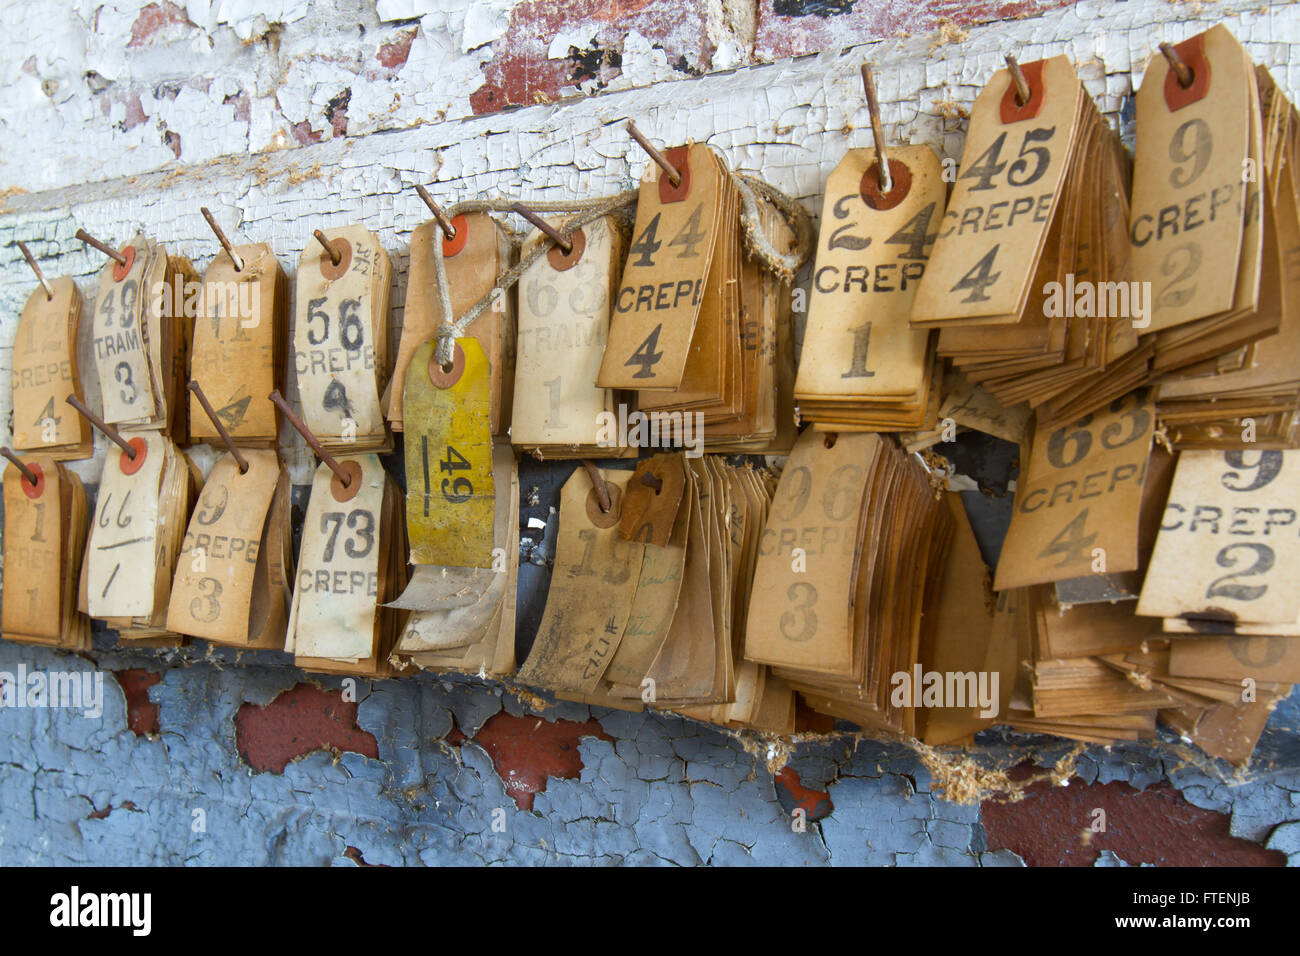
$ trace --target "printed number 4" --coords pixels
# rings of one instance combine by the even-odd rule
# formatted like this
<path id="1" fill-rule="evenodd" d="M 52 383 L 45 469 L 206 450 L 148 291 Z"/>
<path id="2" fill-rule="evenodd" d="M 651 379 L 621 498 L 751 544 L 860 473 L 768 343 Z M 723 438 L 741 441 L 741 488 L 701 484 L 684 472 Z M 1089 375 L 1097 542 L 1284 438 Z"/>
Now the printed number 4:
<path id="1" fill-rule="evenodd" d="M 634 374 L 632 378 L 654 378 L 653 367 L 663 358 L 663 352 L 656 351 L 662 327 L 660 322 L 625 363 L 625 367 L 639 366 L 639 370 Z"/>

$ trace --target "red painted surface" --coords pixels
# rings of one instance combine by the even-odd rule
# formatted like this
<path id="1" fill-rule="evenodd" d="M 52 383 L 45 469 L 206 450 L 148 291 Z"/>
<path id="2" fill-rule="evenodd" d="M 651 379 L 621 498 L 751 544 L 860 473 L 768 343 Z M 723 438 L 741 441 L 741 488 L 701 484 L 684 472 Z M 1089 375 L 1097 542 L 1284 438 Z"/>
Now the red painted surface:
<path id="1" fill-rule="evenodd" d="M 512 8 L 507 33 L 493 44 L 494 57 L 485 68 L 485 84 L 469 97 L 473 112 L 480 114 L 556 98 L 562 87 L 585 81 L 605 82 L 620 71 L 622 38 L 634 30 L 664 50 L 668 62 L 687 72 L 708 69 L 710 57 L 703 0 L 563 0 L 528 0 Z M 568 34 L 578 27 L 590 27 L 580 33 L 582 46 L 572 45 L 567 58 L 552 60 L 547 57 L 552 40 L 561 32 Z"/>
<path id="2" fill-rule="evenodd" d="M 418 30 L 412 29 L 403 32 L 392 40 L 381 45 L 378 50 L 377 57 L 380 64 L 389 70 L 397 70 L 406 63 L 412 43 Z"/>
<path id="3" fill-rule="evenodd" d="M 163 673 L 147 671 L 141 668 L 113 671 L 115 677 L 125 696 L 127 708 L 127 724 L 136 735 L 144 737 L 153 736 L 159 734 L 159 706 L 149 700 L 148 688 L 162 682 Z"/>
<path id="4" fill-rule="evenodd" d="M 1011 849 L 1030 866 L 1091 866 L 1107 848 L 1129 864 L 1147 863 L 1162 866 L 1284 866 L 1287 856 L 1245 839 L 1229 836 L 1229 816 L 1195 807 L 1166 782 L 1140 791 L 1123 782 L 1087 785 L 1074 781 L 1067 788 L 1041 782 L 1030 787 L 1026 799 L 1017 803 L 985 802 L 981 807 L 981 820 L 987 832 L 989 850 Z M 1092 832 L 1097 807 L 1105 811 L 1105 832 Z M 1011 776 L 1023 779 L 1035 769 L 1021 766 Z"/>
<path id="5" fill-rule="evenodd" d="M 346 847 L 343 855 L 354 862 L 359 867 L 387 867 L 387 864 L 379 864 L 367 863 L 358 847 L 350 845 Z"/>
<path id="6" fill-rule="evenodd" d="M 591 736 L 613 742 L 596 719 L 590 719 L 581 723 L 567 720 L 548 721 L 536 716 L 515 717 L 505 712 L 498 712 L 483 725 L 474 738 L 488 753 L 507 791 L 520 810 L 532 810 L 535 793 L 544 791 L 549 777 L 576 779 L 583 766 L 578 745 L 580 737 Z"/>
<path id="7" fill-rule="evenodd" d="M 755 47 L 755 58 L 762 61 L 830 50 L 897 35 L 927 32 L 937 29 L 944 20 L 961 27 L 995 20 L 1031 17 L 1052 9 L 1072 5 L 1077 0 L 1010 0 L 1004 3 L 993 0 L 922 0 L 918 2 L 900 2 L 892 0 L 759 0 L 759 19 Z"/>
<path id="8" fill-rule="evenodd" d="M 357 721 L 358 704 L 343 700 L 339 691 L 323 689 L 311 684 L 300 683 L 277 696 L 268 706 L 243 703 L 235 717 L 236 745 L 242 759 L 255 770 L 281 773 L 290 761 L 318 750 L 350 751 L 372 758 L 378 759 L 377 741 L 373 735 L 359 728 Z"/>
<path id="9" fill-rule="evenodd" d="M 132 27 L 131 37 L 127 44 L 128 48 L 147 46 L 162 31 L 167 27 L 174 25 L 185 27 L 193 26 L 183 9 L 167 0 L 161 2 L 148 4 L 140 12 Z"/>
<path id="10" fill-rule="evenodd" d="M 804 786 L 798 773 L 786 765 L 776 777 L 776 785 L 787 793 L 795 809 L 803 809 L 808 822 L 819 820 L 829 816 L 834 808 L 828 792 L 815 790 Z"/>

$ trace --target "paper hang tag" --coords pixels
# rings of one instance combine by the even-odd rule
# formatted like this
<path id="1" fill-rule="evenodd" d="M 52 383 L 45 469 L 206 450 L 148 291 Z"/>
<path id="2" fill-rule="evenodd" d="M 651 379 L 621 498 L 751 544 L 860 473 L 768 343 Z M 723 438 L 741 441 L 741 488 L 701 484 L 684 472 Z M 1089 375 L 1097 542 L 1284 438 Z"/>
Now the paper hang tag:
<path id="1" fill-rule="evenodd" d="M 262 552 L 268 512 L 283 470 L 276 451 L 251 449 L 242 452 L 249 470 L 241 475 L 238 464 L 228 452 L 216 461 L 200 494 L 179 553 L 169 603 L 166 627 L 172 631 L 221 643 L 244 645 L 256 634 L 250 616 L 254 592 L 254 578 Z"/>
<path id="2" fill-rule="evenodd" d="M 156 567 L 160 529 L 159 495 L 165 464 L 167 438 L 153 433 L 142 433 L 131 438 L 130 443 L 137 453 L 134 461 L 116 447 L 105 456 L 97 497 L 95 514 L 88 541 L 86 563 L 88 614 L 98 618 L 148 616 L 155 607 L 154 580 L 150 571 Z"/>
<path id="3" fill-rule="evenodd" d="M 926 326 L 969 320 L 1019 321 L 1049 225 L 1055 214 L 1072 153 L 1083 93 L 1077 74 L 1066 56 L 1021 65 L 1033 94 L 1025 109 L 1004 109 L 1009 99 L 1014 108 L 1014 85 L 1008 68 L 997 71 L 979 94 L 972 109 L 960 170 L 936 238 L 925 278 L 913 302 L 912 324 Z"/>
<path id="4" fill-rule="evenodd" d="M 265 397 L 283 384 L 282 370 L 287 321 L 287 279 L 269 245 L 259 243 L 235 246 L 244 268 L 238 271 L 227 252 L 218 252 L 203 277 L 192 352 L 192 377 L 198 382 L 236 444 L 270 446 L 278 441 L 278 411 Z M 192 392 L 188 398 L 191 436 L 194 441 L 218 442 L 220 436 Z"/>
<path id="5" fill-rule="evenodd" d="M 532 648 L 517 678 L 522 683 L 551 688 L 590 691 L 597 686 L 621 641 L 640 576 L 644 547 L 641 543 L 622 541 L 618 533 L 618 511 L 630 473 L 602 471 L 612 500 L 610 511 L 603 514 L 586 470 L 577 467 L 562 489 L 560 511 L 560 531 L 544 615 Z"/>
<path id="6" fill-rule="evenodd" d="M 673 188 L 667 174 L 651 163 L 641 179 L 634 232 L 615 301 L 610 333 L 597 382 L 602 388 L 675 389 L 681 384 L 719 234 L 719 220 L 725 194 L 731 189 L 727 172 L 708 145 L 696 144 L 667 151 L 668 159 L 682 175 L 681 187 Z"/>
<path id="7" fill-rule="evenodd" d="M 20 318 L 14 341 L 12 382 L 13 396 L 13 440 L 16 449 L 44 453 L 57 460 L 89 457 L 93 440 L 89 422 L 66 406 L 67 396 L 83 397 L 78 371 L 77 346 L 83 300 L 72 278 L 60 277 L 49 282 L 54 297 L 48 298 L 39 285 L 29 297 Z"/>
<path id="8" fill-rule="evenodd" d="M 1297 501 L 1300 494 L 1300 451 L 1187 451 L 1180 455 L 1173 483 L 1136 612 L 1148 616 L 1200 618 L 1212 621 L 1295 624 L 1300 617 L 1300 588 L 1296 587 L 1295 562 L 1300 559 L 1300 536 L 1297 532 Z"/>
<path id="9" fill-rule="evenodd" d="M 386 448 L 390 443 L 379 400 L 387 377 L 388 347 L 388 312 L 391 272 L 389 257 L 375 234 L 359 225 L 329 231 L 326 236 L 341 256 L 337 266 L 317 242 L 304 250 L 298 266 L 293 344 L 294 363 L 304 420 L 326 448 L 355 452 Z"/>
<path id="10" fill-rule="evenodd" d="M 758 662 L 845 673 L 852 670 L 852 595 L 860 554 L 859 543 L 866 483 L 880 438 L 866 433 L 842 433 L 833 438 L 807 429 L 797 440 L 784 469 L 762 536 L 751 594 L 746 632 L 745 657 Z"/>
<path id="11" fill-rule="evenodd" d="M 93 351 L 101 385 L 104 419 L 108 424 L 149 420 L 155 413 L 154 381 L 151 373 L 144 319 L 146 303 L 151 293 L 148 283 L 156 253 L 155 245 L 141 235 L 121 250 L 127 261 L 125 267 L 110 259 L 101 272 L 92 325 Z"/>
<path id="12" fill-rule="evenodd" d="M 492 296 L 490 307 L 471 324 L 466 333 L 480 342 L 491 366 L 491 427 L 493 435 L 504 434 L 508 425 L 514 362 L 515 334 L 514 296 L 496 287 L 497 277 L 509 269 L 514 259 L 514 242 L 505 230 L 486 212 L 454 216 L 455 239 L 446 239 L 435 221 L 424 222 L 412 233 L 409 258 L 408 288 L 397 359 L 384 403 L 394 430 L 403 430 L 402 398 L 406 374 L 417 348 L 435 334 L 444 321 L 435 264 L 433 242 L 441 242 L 453 318 L 460 318 L 485 296 Z"/>
<path id="13" fill-rule="evenodd" d="M 405 427 L 406 511 L 411 563 L 490 568 L 495 494 L 490 427 L 490 369 L 479 340 L 467 337 L 456 340 L 452 369 L 444 371 L 434 360 L 436 341 L 429 340 L 414 351 L 405 381 L 403 407 Z"/>
<path id="14" fill-rule="evenodd" d="M 635 540 L 662 547 L 667 545 L 674 530 L 685 490 L 684 458 L 680 453 L 657 455 L 639 462 L 628 485 L 621 509 L 619 533 L 622 540 Z"/>
<path id="15" fill-rule="evenodd" d="M 944 213 L 946 187 L 937 155 L 928 145 L 889 149 L 893 189 L 882 195 L 875 150 L 851 150 L 828 179 L 805 338 L 795 391 L 800 402 L 824 400 L 910 407 L 918 425 L 933 364 L 928 331 L 909 328 L 911 306 L 926 269 L 929 251 Z"/>
<path id="16" fill-rule="evenodd" d="M 354 479 L 346 489 L 328 467 L 322 463 L 315 472 L 303 530 L 295 588 L 295 655 L 360 661 L 372 655 L 378 613 L 381 599 L 380 584 L 387 555 L 381 533 L 386 476 L 377 455 L 369 454 L 339 459 Z"/>
<path id="17" fill-rule="evenodd" d="M 1252 121 L 1250 88 L 1254 81 L 1244 49 L 1226 28 L 1220 25 L 1176 47 L 1195 74 L 1191 89 L 1184 90 L 1162 55 L 1152 55 L 1137 96 L 1138 129 L 1133 181 L 1130 229 L 1133 275 L 1154 280 L 1151 331 L 1157 331 L 1232 309 L 1241 255 L 1247 183 L 1244 179 Z"/>
<path id="18" fill-rule="evenodd" d="M 518 287 L 519 324 L 511 441 L 524 448 L 545 447 L 545 457 L 560 457 L 569 445 L 577 455 L 597 445 L 602 417 L 613 409 L 609 391 L 596 385 L 609 326 L 610 307 L 622 261 L 623 240 L 614 217 L 605 217 L 584 226 L 569 236 L 574 248 L 568 255 L 554 245 L 521 276 Z M 551 240 L 536 232 L 521 250 L 525 258 L 536 247 Z"/>
<path id="19" fill-rule="evenodd" d="M 4 504 L 4 573 L 3 630 L 6 639 L 15 634 L 57 641 L 62 636 L 65 613 L 65 562 L 76 562 L 80 556 L 64 553 L 67 517 L 61 500 L 64 482 L 77 480 L 48 457 L 24 458 L 24 463 L 39 476 L 34 487 L 10 464 L 5 466 L 3 478 Z"/>
<path id="20" fill-rule="evenodd" d="M 1070 424 L 1035 432 L 1027 465 L 1017 486 L 1014 512 L 998 562 L 996 586 L 999 590 L 1077 577 L 1093 572 L 1108 573 L 1132 570 L 1138 566 L 1138 524 L 1143 485 L 1155 422 L 1154 407 L 1146 393 L 1136 392 L 1112 402 L 1104 411 L 1090 414 Z"/>

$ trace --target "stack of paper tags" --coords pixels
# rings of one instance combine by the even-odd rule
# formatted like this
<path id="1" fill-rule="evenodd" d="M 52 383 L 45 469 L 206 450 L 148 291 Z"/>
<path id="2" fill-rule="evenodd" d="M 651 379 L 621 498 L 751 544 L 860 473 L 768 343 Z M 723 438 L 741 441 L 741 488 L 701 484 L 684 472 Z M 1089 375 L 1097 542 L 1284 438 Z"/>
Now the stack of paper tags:
<path id="1" fill-rule="evenodd" d="M 1259 86 L 1247 52 L 1225 27 L 1217 26 L 1175 47 L 1192 75 L 1186 86 L 1162 56 L 1152 57 L 1137 96 L 1138 129 L 1130 229 L 1135 277 L 1157 279 L 1148 333 L 1155 333 L 1154 371 L 1161 372 L 1192 367 L 1205 371 L 1239 369 L 1246 357 L 1242 347 L 1279 329 L 1276 223 L 1264 212 L 1269 207 Z"/>
<path id="2" fill-rule="evenodd" d="M 492 555 L 489 567 L 417 564 L 405 591 L 387 606 L 410 614 L 391 655 L 394 663 L 442 672 L 455 672 L 488 677 L 507 677 L 515 673 L 515 615 L 518 572 L 518 545 L 519 485 L 515 459 L 509 445 L 497 445 L 493 450 L 493 470 L 496 493 L 492 534 Z"/>
<path id="3" fill-rule="evenodd" d="M 50 294 L 39 284 L 28 298 L 18 323 L 12 356 L 12 426 L 14 447 L 19 451 L 59 460 L 90 458 L 93 442 L 90 423 L 82 416 L 69 411 L 66 401 L 70 395 L 84 400 L 78 364 L 78 341 L 82 311 L 82 297 L 74 281 L 66 276 L 49 281 Z"/>
<path id="4" fill-rule="evenodd" d="M 1010 69 L 997 71 L 974 103 L 960 171 L 910 314 L 913 329 L 940 328 L 938 354 L 951 358 L 972 384 L 980 384 L 1007 406 L 1026 401 L 1054 420 L 1082 415 L 1133 389 L 1146 380 L 1150 346 L 1140 348 L 1130 299 L 1127 226 L 1128 160 L 1117 135 L 1105 123 L 1067 58 L 1060 56 L 1022 66 L 1030 96 L 1022 102 Z"/>
<path id="5" fill-rule="evenodd" d="M 171 589 L 167 622 L 168 631 L 243 648 L 283 649 L 293 565 L 289 475 L 274 449 L 249 449 L 241 452 L 245 468 L 228 451 L 216 460 L 201 491 L 182 544 Z"/>
<path id="6" fill-rule="evenodd" d="M 823 433 L 807 430 L 800 436 L 784 468 L 767 523 L 749 605 L 744 654 L 747 659 L 770 665 L 816 710 L 881 732 L 915 734 L 915 709 L 893 693 L 895 674 L 912 674 L 922 645 L 929 647 L 946 556 L 954 529 L 952 512 L 932 486 L 924 468 L 890 441 L 872 433 Z"/>
<path id="7" fill-rule="evenodd" d="M 167 628 L 170 592 L 191 509 L 202 475 L 165 434 L 148 430 L 129 438 L 134 457 L 113 447 L 104 459 L 93 522 L 86 545 L 86 556 L 81 570 L 79 609 L 119 632 L 120 637 L 153 646 L 173 646 L 182 640 Z"/>
<path id="8" fill-rule="evenodd" d="M 795 393 L 801 419 L 814 422 L 819 429 L 854 429 L 876 431 L 920 430 L 934 426 L 940 393 L 933 387 L 938 373 L 933 332 L 909 326 L 909 318 L 937 230 L 944 217 L 946 189 L 938 156 L 928 145 L 889 149 L 891 188 L 884 193 L 876 150 L 851 150 L 827 181 L 808 318 Z"/>
<path id="9" fill-rule="evenodd" d="M 293 340 L 293 358 L 304 421 L 325 448 L 353 454 L 370 451 L 391 451 L 393 445 L 380 402 L 387 380 L 389 345 L 388 323 L 391 267 L 388 255 L 374 233 L 355 224 L 325 233 L 338 262 L 318 244 L 303 251 L 297 272 L 296 311 Z"/>
<path id="10" fill-rule="evenodd" d="M 757 451 L 788 444 L 793 428 L 783 425 L 791 399 L 779 396 L 781 381 L 794 371 L 778 355 L 785 324 L 782 285 L 768 281 L 758 260 L 741 247 L 740 194 L 723 160 L 709 146 L 698 144 L 666 150 L 667 161 L 680 173 L 679 185 L 652 163 L 641 180 L 633 237 L 613 305 L 613 316 L 597 384 L 604 388 L 637 390 L 638 408 L 650 432 L 644 443 L 660 447 L 684 445 L 698 449 L 702 430 L 709 448 Z M 779 254 L 794 248 L 793 232 L 764 196 L 756 195 L 757 229 Z"/>
<path id="11" fill-rule="evenodd" d="M 525 259 L 539 246 L 551 245 L 520 277 L 518 285 L 518 337 L 513 408 L 510 431 L 511 443 L 541 459 L 635 456 L 634 447 L 602 446 L 611 422 L 617 423 L 619 392 L 596 385 L 607 338 L 612 307 L 616 297 L 626 244 L 617 217 L 606 215 L 568 234 L 572 248 L 567 254 L 538 231 L 525 241 L 522 254 Z"/>
<path id="12" fill-rule="evenodd" d="M 479 342 L 490 366 L 490 426 L 492 435 L 505 435 L 510 425 L 516 340 L 514 298 L 496 285 L 498 277 L 514 264 L 515 240 L 493 217 L 481 212 L 453 216 L 454 237 L 444 236 L 436 222 L 428 221 L 416 228 L 411 236 L 407 293 L 397 357 L 383 402 L 393 431 L 404 430 L 403 401 L 406 374 L 416 350 L 445 323 L 462 317 L 481 300 L 490 297 L 490 304 L 469 326 L 467 334 Z M 440 242 L 452 315 L 443 317 L 435 259 Z"/>
<path id="13" fill-rule="evenodd" d="M 93 354 L 101 388 L 104 421 L 124 427 L 167 431 L 176 442 L 188 441 L 187 385 L 188 351 L 192 340 L 195 309 L 186 307 L 186 290 L 197 286 L 198 278 L 188 258 L 168 255 L 164 246 L 140 235 L 121 249 L 125 264 L 110 260 L 101 272 L 92 325 Z"/>
<path id="14" fill-rule="evenodd" d="M 1300 216 L 1297 211 L 1300 183 L 1296 146 L 1300 133 L 1296 110 L 1262 66 L 1255 69 L 1263 120 L 1263 259 L 1259 271 L 1258 329 L 1275 320 L 1277 330 L 1244 346 L 1230 348 L 1215 357 L 1160 377 L 1156 393 L 1159 415 L 1174 446 L 1181 448 L 1293 448 L 1300 437 L 1300 292 Z M 1189 145 L 1190 175 L 1210 152 L 1208 125 L 1203 131 L 1191 117 L 1189 131 L 1174 134 Z M 1226 278 L 1218 262 L 1202 274 L 1206 282 L 1217 283 Z M 1184 259 L 1194 250 L 1223 248 L 1213 241 L 1205 245 L 1185 244 Z M 1199 302 L 1198 282 L 1178 289 Z M 1201 321 L 1193 321 L 1175 330 L 1199 328 Z M 1192 279 L 1202 273 L 1188 261 Z M 1202 172 L 1195 181 L 1209 183 L 1209 176 Z M 1158 113 L 1163 105 L 1157 100 L 1152 108 Z M 1259 201 L 1247 195 L 1247 204 Z M 1226 184 L 1219 193 L 1228 195 Z"/>
<path id="15" fill-rule="evenodd" d="M 577 469 L 562 488 L 556 555 L 545 612 L 519 681 L 550 689 L 563 698 L 638 711 L 644 704 L 719 724 L 787 733 L 794 730 L 794 699 L 789 687 L 743 656 L 746 609 L 770 492 L 767 481 L 750 467 L 730 467 L 717 457 L 688 458 L 679 454 L 660 454 L 639 463 L 635 471 L 602 470 L 599 474 L 610 503 L 605 511 L 588 472 Z"/>
<path id="16" fill-rule="evenodd" d="M 90 620 L 77 609 L 77 586 L 88 527 L 88 502 L 81 479 L 50 456 L 24 457 L 24 464 L 38 478 L 34 485 L 11 464 L 4 469 L 3 604 L 2 630 L 4 639 L 76 651 L 90 650 Z"/>
<path id="17" fill-rule="evenodd" d="M 394 673 L 389 658 L 405 615 L 383 606 L 399 594 L 406 582 L 406 536 L 401 514 L 401 492 L 375 453 L 337 458 L 347 480 L 338 477 L 325 462 L 319 465 L 314 475 L 305 519 L 284 649 L 295 654 L 295 663 L 307 671 L 386 678 Z"/>
<path id="18" fill-rule="evenodd" d="M 1017 444 L 1023 442 L 1031 412 L 1027 403 L 1006 407 L 980 386 L 971 384 L 959 371 L 950 368 L 945 372 L 939 390 L 940 397 L 939 409 L 934 427 L 916 431 L 899 432 L 896 436 L 908 453 L 929 448 L 941 442 L 955 441 L 957 435 L 967 431 L 977 431 Z"/>
<path id="19" fill-rule="evenodd" d="M 289 298 L 288 281 L 270 246 L 262 242 L 233 246 L 239 260 L 237 264 L 225 250 L 218 252 L 204 274 L 199 316 L 194 326 L 191 374 L 213 407 L 219 420 L 238 445 L 274 449 L 279 436 L 279 411 L 265 397 L 283 386 Z M 189 394 L 190 440 L 216 443 L 221 436 L 194 393 Z"/>

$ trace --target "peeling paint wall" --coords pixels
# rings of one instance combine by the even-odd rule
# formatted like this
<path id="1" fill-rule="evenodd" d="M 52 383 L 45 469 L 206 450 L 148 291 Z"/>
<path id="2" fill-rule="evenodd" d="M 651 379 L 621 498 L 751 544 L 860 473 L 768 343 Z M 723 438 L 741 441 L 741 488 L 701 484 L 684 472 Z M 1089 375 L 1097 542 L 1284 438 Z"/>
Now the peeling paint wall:
<path id="1" fill-rule="evenodd" d="M 15 320 L 34 283 L 12 240 L 25 239 L 49 275 L 74 275 L 89 303 L 102 258 L 72 238 L 77 227 L 118 242 L 143 229 L 203 269 L 217 248 L 198 210 L 207 204 L 237 240 L 269 242 L 290 274 L 312 230 L 358 221 L 377 232 L 394 259 L 394 322 L 400 327 L 409 233 L 427 215 L 410 185 L 436 182 L 438 198 L 595 196 L 630 187 L 647 161 L 621 130 L 628 116 L 659 141 L 709 140 L 739 169 L 759 173 L 816 211 L 826 176 L 846 148 L 871 142 L 857 71 L 864 58 L 875 64 L 887 136 L 960 156 L 964 111 L 1008 49 L 1026 60 L 1066 52 L 1109 117 L 1131 125 L 1125 103 L 1155 47 L 1224 21 L 1294 97 L 1300 96 L 1300 7 L 1277 0 L 977 3 L 828 0 L 429 1 L 64 2 L 0 6 L 0 441 L 8 442 L 9 374 Z M 0 643 L 0 668 L 92 669 L 105 675 L 106 710 L 99 720 L 64 711 L 0 708 L 0 862 L 309 863 L 524 862 L 1013 864 L 1031 862 L 1154 863 L 1175 859 L 1145 825 L 1176 807 L 1205 826 L 1196 848 L 1203 861 L 1300 859 L 1300 749 L 1294 700 L 1277 710 L 1257 765 L 1244 779 L 1226 778 L 1177 749 L 1089 751 L 1079 757 L 1069 803 L 1043 783 L 1024 798 L 1049 809 L 1058 829 L 1035 842 L 992 809 L 942 800 L 922 759 L 904 747 L 841 738 L 801 744 L 774 778 L 763 741 L 743 741 L 677 718 L 563 705 L 536 714 L 503 688 L 428 678 L 363 686 L 356 702 L 343 701 L 336 681 L 309 682 L 278 655 L 127 652 L 102 637 L 85 660 Z M 1055 764 L 1072 747 L 990 737 L 980 758 L 1005 767 Z M 1090 807 L 1131 832 L 1079 845 Z M 283 447 L 296 483 L 305 482 L 309 460 L 296 437 Z M 84 334 L 82 365 L 92 406 L 99 392 Z M 74 469 L 93 485 L 104 448 Z"/>

